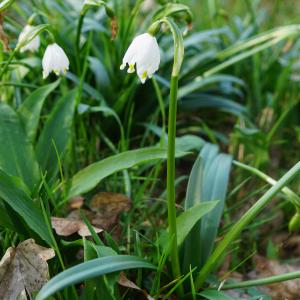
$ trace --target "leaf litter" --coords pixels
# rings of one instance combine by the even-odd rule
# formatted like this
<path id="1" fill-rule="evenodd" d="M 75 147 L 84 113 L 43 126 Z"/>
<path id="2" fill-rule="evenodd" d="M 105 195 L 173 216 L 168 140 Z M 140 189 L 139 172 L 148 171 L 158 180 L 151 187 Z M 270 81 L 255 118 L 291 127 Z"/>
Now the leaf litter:
<path id="1" fill-rule="evenodd" d="M 33 239 L 29 239 L 20 243 L 16 248 L 12 247 L 8 248 L 0 263 L 0 300 L 7 300 L 24 299 L 28 295 L 30 300 L 32 299 L 32 295 L 40 289 L 49 279 L 49 273 L 47 261 L 55 256 L 55 253 L 53 249 L 44 247 L 37 245 Z"/>

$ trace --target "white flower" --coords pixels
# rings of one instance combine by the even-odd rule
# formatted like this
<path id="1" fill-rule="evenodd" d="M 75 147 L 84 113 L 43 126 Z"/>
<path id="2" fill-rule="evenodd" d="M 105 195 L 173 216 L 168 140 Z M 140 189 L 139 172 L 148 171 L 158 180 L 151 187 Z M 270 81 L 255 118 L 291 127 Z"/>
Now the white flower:
<path id="1" fill-rule="evenodd" d="M 40 45 L 40 39 L 38 35 L 35 37 L 29 42 L 22 47 L 20 48 L 20 52 L 30 51 L 34 52 L 38 50 Z M 20 34 L 18 40 L 18 45 L 20 45 L 26 43 L 26 40 L 30 38 L 30 33 L 34 27 L 35 26 L 27 25 L 26 25 Z"/>
<path id="2" fill-rule="evenodd" d="M 47 46 L 42 62 L 43 70 L 43 77 L 44 79 L 48 77 L 49 73 L 53 71 L 56 75 L 65 74 L 66 72 L 69 68 L 69 60 L 62 48 L 55 43 Z"/>
<path id="3" fill-rule="evenodd" d="M 154 73 L 158 70 L 160 62 L 160 51 L 157 42 L 156 38 L 148 33 L 144 33 L 135 37 L 125 54 L 122 64 L 120 67 L 121 71 L 126 67 L 127 63 L 129 67 L 128 69 L 128 73 L 133 73 L 135 70 L 135 66 L 136 64 L 137 73 L 142 83 L 145 83 L 147 77 L 151 78 Z"/>

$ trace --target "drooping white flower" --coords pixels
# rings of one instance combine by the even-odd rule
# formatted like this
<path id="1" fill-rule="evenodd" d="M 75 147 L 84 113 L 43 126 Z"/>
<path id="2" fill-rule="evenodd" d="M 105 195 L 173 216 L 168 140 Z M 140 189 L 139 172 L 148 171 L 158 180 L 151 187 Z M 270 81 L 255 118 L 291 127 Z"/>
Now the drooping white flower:
<path id="1" fill-rule="evenodd" d="M 148 33 L 144 33 L 135 37 L 125 54 L 120 69 L 123 70 L 128 63 L 128 73 L 133 73 L 135 70 L 135 65 L 136 67 L 137 73 L 142 83 L 146 83 L 145 82 L 147 78 L 151 78 L 154 73 L 158 70 L 160 62 L 160 51 L 155 37 Z"/>
<path id="2" fill-rule="evenodd" d="M 43 79 L 47 78 L 49 74 L 53 71 L 57 76 L 61 74 L 65 74 L 66 72 L 69 68 L 69 60 L 65 53 L 63 49 L 55 43 L 48 45 L 44 54 L 43 61 L 42 59 L 43 73 Z"/>
<path id="3" fill-rule="evenodd" d="M 30 51 L 34 52 L 38 50 L 40 46 L 40 39 L 38 35 L 35 37 L 29 42 L 20 48 L 20 52 Z M 26 40 L 30 38 L 30 33 L 34 27 L 35 26 L 27 25 L 26 25 L 20 34 L 18 40 L 18 45 L 20 45 L 26 43 Z"/>

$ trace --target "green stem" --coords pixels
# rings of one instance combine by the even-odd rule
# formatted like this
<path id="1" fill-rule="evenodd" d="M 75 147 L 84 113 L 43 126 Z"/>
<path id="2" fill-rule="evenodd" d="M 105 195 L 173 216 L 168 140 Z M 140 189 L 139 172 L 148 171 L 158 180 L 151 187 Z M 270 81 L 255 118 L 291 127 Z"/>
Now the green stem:
<path id="1" fill-rule="evenodd" d="M 250 172 L 255 175 L 264 180 L 268 183 L 273 186 L 277 184 L 277 181 L 272 178 L 259 170 L 253 167 L 249 166 L 237 161 L 233 161 L 233 164 L 241 168 Z M 283 193 L 287 196 L 287 198 L 293 205 L 299 209 L 300 209 L 300 198 L 297 194 L 287 187 L 283 187 L 281 191 Z"/>
<path id="2" fill-rule="evenodd" d="M 236 238 L 242 231 L 273 198 L 284 187 L 299 173 L 300 169 L 300 162 L 299 162 L 291 169 L 272 187 L 242 216 L 240 220 L 236 222 L 229 231 L 224 238 L 218 245 L 201 270 L 196 279 L 195 285 L 197 290 L 201 288 L 210 272 L 215 268 L 217 264 L 222 258 L 226 250 L 232 243 Z"/>
<path id="3" fill-rule="evenodd" d="M 81 69 L 80 62 L 80 40 L 82 28 L 85 15 L 85 13 L 81 13 L 78 21 L 76 37 L 76 43 L 75 47 L 76 51 L 76 62 L 78 70 L 79 73 Z"/>
<path id="4" fill-rule="evenodd" d="M 173 76 L 172 74 L 171 80 L 170 97 L 169 110 L 168 133 L 168 147 L 167 170 L 167 195 L 168 213 L 169 231 L 169 235 L 172 240 L 171 254 L 171 260 L 173 275 L 176 279 L 180 277 L 180 268 L 178 252 L 177 243 L 176 211 L 175 183 L 175 149 L 176 127 L 177 100 L 178 82 L 178 76 Z"/>
<path id="5" fill-rule="evenodd" d="M 7 70 L 14 57 L 18 50 L 19 49 L 15 48 L 10 55 L 8 59 L 5 64 L 0 73 L 0 81 Z"/>
<path id="6" fill-rule="evenodd" d="M 239 288 L 243 288 L 255 286 L 266 285 L 273 284 L 279 282 L 291 280 L 295 279 L 300 278 L 300 271 L 294 271 L 296 272 L 291 272 L 289 273 L 272 276 L 269 277 L 252 280 L 250 280 L 238 283 L 229 284 L 222 287 L 221 286 L 221 290 L 226 290 Z"/>
<path id="7" fill-rule="evenodd" d="M 162 23 L 166 24 L 169 28 L 172 34 L 174 43 L 174 56 L 170 87 L 169 117 L 168 122 L 168 147 L 167 170 L 167 198 L 168 212 L 169 234 L 171 249 L 170 253 L 172 270 L 174 278 L 180 278 L 181 275 L 177 243 L 176 208 L 175 185 L 175 149 L 176 127 L 177 100 L 178 88 L 178 79 L 184 56 L 184 49 L 182 33 L 174 21 L 167 17 L 155 22 L 150 26 L 148 31 L 153 34 L 159 30 L 158 24 Z M 181 299 L 184 293 L 183 285 L 179 284 L 178 287 L 179 298 Z"/>

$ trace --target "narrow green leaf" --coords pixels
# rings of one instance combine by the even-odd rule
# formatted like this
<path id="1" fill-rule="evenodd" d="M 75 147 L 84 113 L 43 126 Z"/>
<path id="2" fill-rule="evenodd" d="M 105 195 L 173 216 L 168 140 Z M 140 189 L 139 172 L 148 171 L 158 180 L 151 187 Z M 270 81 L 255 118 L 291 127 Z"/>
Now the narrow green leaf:
<path id="1" fill-rule="evenodd" d="M 77 195 L 87 192 L 94 188 L 101 180 L 110 175 L 122 170 L 127 169 L 139 164 L 148 162 L 153 160 L 162 159 L 166 159 L 167 155 L 166 149 L 155 147 L 150 147 L 141 149 L 128 151 L 123 153 L 112 156 L 90 165 L 73 176 L 71 186 L 68 196 L 70 198 Z M 177 152 L 177 156 L 181 156 L 186 153 L 181 152 Z"/>
<path id="2" fill-rule="evenodd" d="M 27 97 L 21 105 L 18 110 L 19 115 L 22 122 L 24 124 L 25 130 L 30 141 L 33 143 L 35 139 L 39 120 L 40 118 L 41 110 L 45 101 L 46 97 L 60 84 L 60 79 L 55 82 L 37 89 Z"/>
<path id="3" fill-rule="evenodd" d="M 76 89 L 67 94 L 58 101 L 50 115 L 47 120 L 40 136 L 36 148 L 36 152 L 38 161 L 43 172 L 47 172 L 48 179 L 54 177 L 58 170 L 58 161 L 56 152 L 55 147 L 56 147 L 59 155 L 61 159 L 62 159 L 66 151 L 68 144 L 70 140 L 74 114 L 75 108 Z M 55 146 L 54 148 L 53 142 Z"/>
<path id="4" fill-rule="evenodd" d="M 11 107 L 4 103 L 0 103 L 0 168 L 8 174 L 14 176 L 21 178 L 31 191 L 38 184 L 40 179 L 38 166 L 33 147 L 29 141 L 25 133 L 20 120 L 17 114 Z"/>
<path id="5" fill-rule="evenodd" d="M 141 268 L 156 269 L 156 267 L 142 258 L 132 256 L 120 255 L 118 256 L 109 256 L 91 260 L 80 264 L 73 267 L 64 271 L 53 278 L 41 289 L 36 298 L 36 300 L 42 300 L 54 294 L 60 290 L 71 285 L 99 276 L 123 270 Z"/>
<path id="6" fill-rule="evenodd" d="M 30 228 L 34 231 L 44 240 L 51 246 L 52 242 L 48 232 L 48 230 L 43 218 L 42 212 L 38 203 L 32 200 L 28 194 L 22 189 L 18 183 L 18 180 L 8 175 L 0 169 L 0 198 L 4 201 L 14 210 L 21 216 Z"/>

